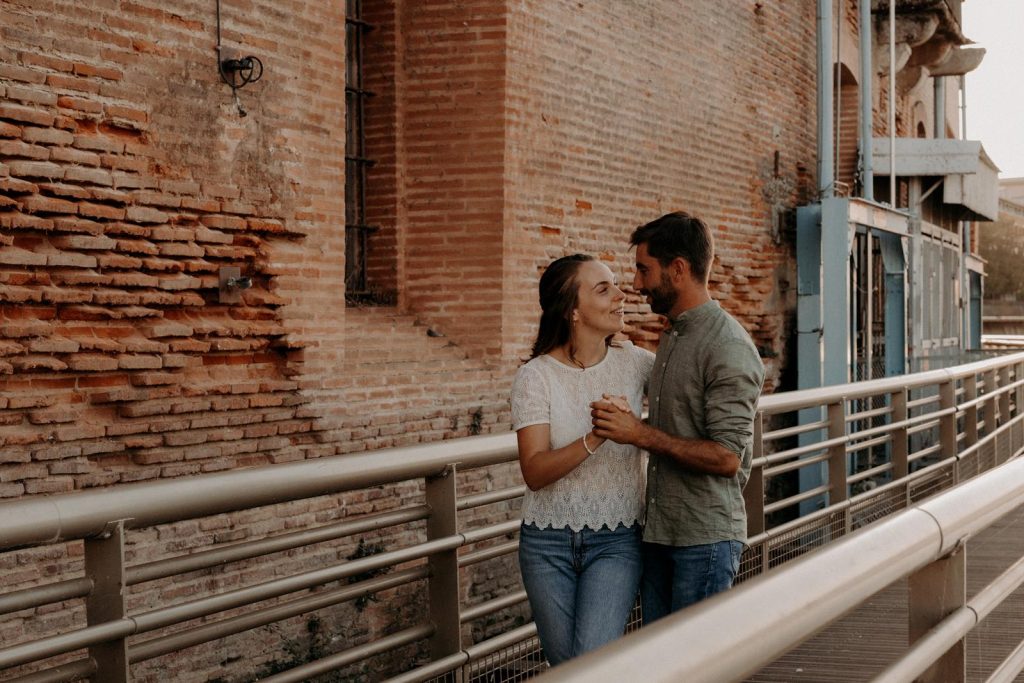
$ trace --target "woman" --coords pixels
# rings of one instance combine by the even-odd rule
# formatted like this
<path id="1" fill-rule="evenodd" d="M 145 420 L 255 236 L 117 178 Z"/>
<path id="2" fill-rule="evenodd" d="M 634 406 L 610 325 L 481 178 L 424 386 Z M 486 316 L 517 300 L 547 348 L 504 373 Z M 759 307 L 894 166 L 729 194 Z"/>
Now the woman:
<path id="1" fill-rule="evenodd" d="M 524 500 L 519 556 L 522 575 L 542 646 L 552 666 L 621 636 L 635 599 L 641 572 L 639 524 L 643 506 L 644 464 L 637 448 L 601 439 L 592 432 L 590 404 L 607 394 L 625 397 L 634 413 L 640 414 L 644 386 L 653 366 L 653 354 L 626 342 L 613 344 L 612 337 L 623 329 L 624 296 L 609 268 L 592 257 L 580 253 L 551 262 L 540 281 L 541 322 L 530 360 L 519 369 L 512 390 L 513 427 L 517 432 L 520 465 L 528 490 Z"/>

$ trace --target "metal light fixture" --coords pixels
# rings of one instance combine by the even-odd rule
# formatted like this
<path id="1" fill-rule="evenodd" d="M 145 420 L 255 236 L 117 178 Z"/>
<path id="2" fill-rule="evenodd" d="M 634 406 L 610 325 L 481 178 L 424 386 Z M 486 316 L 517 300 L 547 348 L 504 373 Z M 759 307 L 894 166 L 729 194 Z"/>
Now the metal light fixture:
<path id="1" fill-rule="evenodd" d="M 263 73 L 263 63 L 256 57 L 251 55 L 242 57 L 225 57 L 226 49 L 221 46 L 220 0 L 217 0 L 216 6 L 217 14 L 217 49 L 218 70 L 223 81 L 232 88 L 233 97 L 240 117 L 247 117 L 247 112 L 242 106 L 237 94 L 238 89 L 259 80 Z"/>

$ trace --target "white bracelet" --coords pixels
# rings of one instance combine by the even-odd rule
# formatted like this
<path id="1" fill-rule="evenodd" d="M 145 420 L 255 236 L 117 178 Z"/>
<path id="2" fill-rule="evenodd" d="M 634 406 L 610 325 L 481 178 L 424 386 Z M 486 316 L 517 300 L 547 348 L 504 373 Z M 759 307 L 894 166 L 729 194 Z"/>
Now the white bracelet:
<path id="1" fill-rule="evenodd" d="M 596 448 L 592 451 L 587 442 L 587 436 L 589 435 L 589 431 L 588 433 L 584 434 L 582 438 L 582 443 L 586 452 L 590 455 L 594 455 L 596 451 Z"/>

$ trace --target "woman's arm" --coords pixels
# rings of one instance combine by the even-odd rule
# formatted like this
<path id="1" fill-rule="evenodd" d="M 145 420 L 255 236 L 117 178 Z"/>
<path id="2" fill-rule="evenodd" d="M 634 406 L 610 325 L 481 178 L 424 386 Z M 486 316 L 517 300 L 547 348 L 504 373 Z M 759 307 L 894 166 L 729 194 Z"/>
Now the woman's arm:
<path id="1" fill-rule="evenodd" d="M 536 424 L 518 429 L 517 434 L 520 466 L 525 482 L 530 489 L 535 491 L 556 482 L 568 474 L 590 456 L 587 447 L 594 452 L 606 440 L 588 431 L 580 438 L 559 449 L 552 449 L 550 442 L 550 428 L 548 424 Z"/>

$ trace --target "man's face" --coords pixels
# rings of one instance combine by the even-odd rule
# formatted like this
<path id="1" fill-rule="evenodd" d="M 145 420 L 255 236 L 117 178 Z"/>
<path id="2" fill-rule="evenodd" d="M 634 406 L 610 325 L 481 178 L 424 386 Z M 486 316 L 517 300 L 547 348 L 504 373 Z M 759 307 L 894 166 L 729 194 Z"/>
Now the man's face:
<path id="1" fill-rule="evenodd" d="M 661 265 L 659 261 L 648 254 L 647 245 L 642 243 L 636 248 L 636 272 L 633 283 L 634 288 L 646 297 L 653 312 L 662 315 L 670 315 L 677 302 L 679 294 L 673 285 L 668 273 Z"/>

